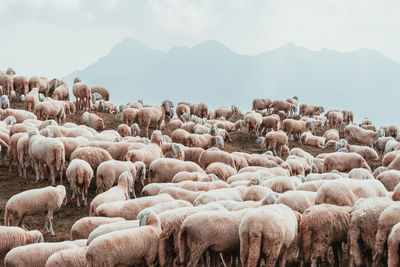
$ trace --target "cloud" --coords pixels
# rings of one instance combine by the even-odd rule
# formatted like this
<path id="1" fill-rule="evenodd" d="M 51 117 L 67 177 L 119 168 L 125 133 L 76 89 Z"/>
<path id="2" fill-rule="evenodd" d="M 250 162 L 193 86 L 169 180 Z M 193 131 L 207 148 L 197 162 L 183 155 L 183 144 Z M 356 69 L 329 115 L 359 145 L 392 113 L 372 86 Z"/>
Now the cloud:
<path id="1" fill-rule="evenodd" d="M 393 0 L 374 1 L 370 0 L 329 0 L 325 1 L 313 0 L 296 1 L 284 0 L 276 1 L 270 0 L 107 0 L 0 0 L 0 33 L 2 37 L 1 63 L 0 70 L 11 65 L 29 75 L 34 74 L 54 76 L 62 76 L 78 68 L 83 68 L 108 52 L 115 43 L 127 36 L 140 40 L 149 47 L 167 50 L 177 45 L 192 45 L 208 39 L 217 39 L 239 53 L 248 54 L 255 54 L 281 46 L 289 42 L 315 49 L 328 48 L 341 51 L 348 51 L 363 47 L 367 47 L 380 51 L 387 56 L 400 62 L 400 53 L 398 49 L 400 42 L 397 32 L 400 22 L 400 2 Z"/>

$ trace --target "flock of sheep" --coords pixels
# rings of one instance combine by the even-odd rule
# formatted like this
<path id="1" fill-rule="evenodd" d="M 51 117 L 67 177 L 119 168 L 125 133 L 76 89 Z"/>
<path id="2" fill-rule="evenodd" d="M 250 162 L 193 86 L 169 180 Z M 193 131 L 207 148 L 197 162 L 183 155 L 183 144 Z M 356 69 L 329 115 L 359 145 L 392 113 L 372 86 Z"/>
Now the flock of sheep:
<path id="1" fill-rule="evenodd" d="M 285 262 L 310 263 L 312 267 L 324 262 L 337 266 L 387 265 L 399 267 L 400 219 L 400 149 L 398 128 L 392 125 L 377 129 L 368 118 L 356 125 L 352 111 L 333 110 L 326 112 L 323 107 L 298 103 L 297 96 L 286 100 L 254 99 L 251 111 L 244 114 L 235 106 L 210 110 L 206 103 L 179 102 L 176 106 L 167 100 L 158 105 L 144 104 L 142 100 L 117 107 L 110 102 L 110 93 L 105 87 L 92 87 L 76 78 L 72 90 L 76 101 L 70 101 L 68 85 L 63 80 L 18 76 L 10 67 L 6 72 L 0 72 L 1 99 L 0 143 L 3 165 L 8 164 L 10 176 L 16 164 L 21 182 L 27 178 L 27 172 L 32 171 L 38 183 L 48 178 L 54 185 L 25 191 L 11 197 L 5 207 L 4 226 L 0 226 L 0 250 L 5 266 L 123 266 L 129 265 L 170 266 L 222 265 L 227 266 L 285 266 Z M 68 183 L 77 208 L 89 205 L 89 215 L 75 222 L 71 229 L 71 241 L 45 242 L 41 231 L 25 229 L 23 223 L 30 215 L 45 214 L 44 230 L 55 236 L 52 213 L 67 203 L 67 192 L 63 183 Z M 246 133 L 248 142 L 254 142 L 264 153 L 226 152 L 223 145 L 241 133 Z M 105 130 L 104 121 L 93 110 L 114 113 L 119 125 L 116 130 Z M 66 117 L 82 111 L 79 123 L 65 122 Z M 91 182 L 97 196 L 88 204 L 88 193 Z M 313 156 L 296 144 L 324 152 Z M 10 101 L 24 103 L 25 110 L 11 108 Z M 380 162 L 380 166 L 372 170 L 368 162 Z M 161 134 L 172 130 L 169 135 Z M 149 136 L 149 128 L 154 129 Z"/>

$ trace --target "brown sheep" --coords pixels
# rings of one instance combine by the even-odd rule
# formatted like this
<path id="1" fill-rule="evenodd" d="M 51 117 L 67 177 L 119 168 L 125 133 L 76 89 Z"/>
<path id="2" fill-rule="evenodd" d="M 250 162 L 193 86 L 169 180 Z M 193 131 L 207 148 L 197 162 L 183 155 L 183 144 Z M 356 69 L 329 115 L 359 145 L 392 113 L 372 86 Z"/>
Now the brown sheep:
<path id="1" fill-rule="evenodd" d="M 81 117 L 79 123 L 85 125 L 94 129 L 98 131 L 102 130 L 105 128 L 103 119 L 95 114 L 87 112 L 84 112 Z"/>
<path id="2" fill-rule="evenodd" d="M 146 132 L 146 137 L 149 137 L 148 130 L 151 124 L 155 125 L 156 130 L 160 130 L 161 129 L 161 125 L 164 120 L 166 116 L 170 116 L 171 113 L 170 108 L 169 101 L 163 101 L 162 105 L 160 106 L 146 107 L 142 109 L 138 112 L 138 119 L 137 117 L 138 124 L 140 128 L 144 128 Z"/>
<path id="3" fill-rule="evenodd" d="M 311 261 L 312 266 L 316 266 L 318 258 L 323 258 L 328 251 L 329 247 L 333 247 L 335 262 L 335 266 L 341 266 L 340 261 L 341 261 L 340 257 L 342 248 L 342 243 L 347 243 L 347 234 L 350 223 L 350 215 L 351 207 L 342 207 L 326 204 L 309 207 L 303 214 L 301 218 L 300 227 L 301 236 L 300 240 L 302 252 L 302 260 L 307 262 Z"/>
<path id="4" fill-rule="evenodd" d="M 200 103 L 195 105 L 194 109 L 194 113 L 193 114 L 201 118 L 207 118 L 208 112 L 208 107 L 206 103 L 202 102 Z"/>
<path id="5" fill-rule="evenodd" d="M 221 162 L 215 162 L 211 164 L 205 170 L 207 174 L 214 174 L 221 180 L 226 181 L 228 178 L 237 173 L 236 169 L 235 169 L 229 165 L 225 164 Z"/>
<path id="6" fill-rule="evenodd" d="M 372 198 L 360 199 L 352 208 L 350 226 L 348 232 L 348 245 L 350 249 L 351 260 L 356 267 L 361 266 L 367 257 L 369 262 L 371 262 L 375 245 L 375 238 L 378 228 L 379 215 L 393 202 L 388 197 L 380 197 L 378 198 L 374 197 Z"/>
<path id="7" fill-rule="evenodd" d="M 138 114 L 139 110 L 134 108 L 129 108 L 125 109 L 122 116 L 122 120 L 125 124 L 130 125 L 137 122 Z"/>
<path id="8" fill-rule="evenodd" d="M 82 148 L 78 148 L 72 153 L 70 158 L 71 160 L 76 159 L 80 159 L 84 160 L 89 163 L 95 173 L 96 171 L 98 166 L 103 162 L 107 161 L 112 160 L 112 158 L 109 152 L 104 149 L 97 147 L 80 147 Z"/>
<path id="9" fill-rule="evenodd" d="M 347 148 L 349 152 L 353 152 L 361 155 L 364 159 L 369 160 L 375 160 L 375 161 L 379 159 L 379 157 L 376 151 L 372 148 L 366 146 L 352 145 L 348 145 Z"/>
<path id="10" fill-rule="evenodd" d="M 200 165 L 202 169 L 206 169 L 209 165 L 215 162 L 221 162 L 231 166 L 231 167 L 236 168 L 235 164 L 235 160 L 233 156 L 229 153 L 221 150 L 217 148 L 210 148 L 212 149 L 205 150 L 201 155 L 199 159 L 199 165 Z"/>
<path id="11" fill-rule="evenodd" d="M 288 137 L 284 132 L 280 131 L 274 131 L 266 134 L 264 141 L 264 149 L 263 151 L 271 150 L 275 156 L 281 156 L 283 146 L 287 145 L 288 141 Z"/>
<path id="12" fill-rule="evenodd" d="M 295 109 L 295 105 L 290 103 L 286 101 L 280 100 L 275 100 L 271 103 L 270 108 L 273 108 L 273 112 L 278 115 L 279 111 L 283 111 L 287 117 L 289 113 L 294 107 Z"/>
<path id="13" fill-rule="evenodd" d="M 374 142 L 380 137 L 384 136 L 384 132 L 381 128 L 380 130 L 376 132 L 368 130 L 365 130 L 357 126 L 353 125 L 347 125 L 344 129 L 344 136 L 347 141 L 353 140 L 358 142 L 362 144 L 369 145 L 367 146 L 373 147 Z"/>
<path id="14" fill-rule="evenodd" d="M 29 86 L 27 77 L 23 76 L 14 76 L 13 79 L 13 84 L 14 90 L 18 95 L 22 95 L 26 96 L 29 90 Z"/>
<path id="15" fill-rule="evenodd" d="M 297 215 L 285 205 L 280 204 L 265 206 L 249 211 L 242 219 L 239 227 L 240 245 L 240 257 L 242 266 L 257 267 L 262 254 L 265 258 L 267 267 L 275 267 L 279 257 L 281 260 L 280 266 L 285 266 L 286 258 L 288 249 L 292 242 L 297 239 L 299 215 Z"/>
<path id="16" fill-rule="evenodd" d="M 293 138 L 295 135 L 297 140 L 301 135 L 309 129 L 309 122 L 290 119 L 286 119 L 282 121 L 281 129 L 284 131 L 288 137 L 289 139 L 293 134 Z"/>
<path id="17" fill-rule="evenodd" d="M 400 223 L 397 223 L 392 229 L 390 234 L 388 238 L 388 267 L 394 267 L 399 266 L 400 263 L 399 258 L 399 254 L 400 234 Z"/>
<path id="18" fill-rule="evenodd" d="M 340 206 L 353 206 L 356 201 L 361 198 L 376 197 L 386 197 L 388 194 L 384 186 L 379 181 L 372 179 L 365 180 L 347 179 L 338 179 L 336 180 L 332 180 L 325 184 L 320 187 L 318 191 L 315 203 L 320 204 L 324 203 L 333 204 Z"/>
<path id="19" fill-rule="evenodd" d="M 77 108 L 80 110 L 86 110 L 91 111 L 90 98 L 91 100 L 91 88 L 86 84 L 80 82 L 79 78 L 75 78 L 73 88 L 73 93 L 76 99 L 77 103 Z"/>
<path id="20" fill-rule="evenodd" d="M 369 166 L 362 156 L 356 153 L 336 152 L 335 153 L 331 153 L 326 156 L 324 162 L 324 167 L 323 171 L 326 172 L 331 172 L 332 170 L 336 170 L 340 172 L 346 172 L 350 171 L 354 168 L 364 168 L 370 171 L 371 171 L 370 167 Z"/>
<path id="21" fill-rule="evenodd" d="M 257 111 L 261 111 L 265 109 L 269 109 L 270 105 L 272 104 L 272 100 L 268 98 L 257 98 L 253 100 L 252 105 L 252 110 Z"/>
<path id="22" fill-rule="evenodd" d="M 280 122 L 279 116 L 273 116 L 273 115 L 271 116 L 263 117 L 260 126 L 260 134 L 263 135 L 267 133 L 268 131 L 272 129 L 272 130 L 277 131 L 279 126 L 279 122 Z"/>
<path id="23" fill-rule="evenodd" d="M 400 206 L 398 202 L 395 202 L 388 207 L 380 214 L 379 219 L 375 241 L 374 253 L 373 260 L 373 266 L 379 266 L 379 262 L 380 263 L 385 252 L 385 246 L 387 242 L 388 237 L 392 229 L 400 220 Z"/>
<path id="24" fill-rule="evenodd" d="M 400 183 L 400 171 L 396 170 L 388 170 L 379 174 L 376 178 L 378 180 L 384 185 L 388 192 L 389 191 L 394 191 L 395 187 Z"/>
<path id="25" fill-rule="evenodd" d="M 256 135 L 258 137 L 261 124 L 262 124 L 262 115 L 258 113 L 254 112 L 250 112 L 245 115 L 244 120 L 245 126 L 248 136 L 252 134 Z"/>
<path id="26" fill-rule="evenodd" d="M 91 93 L 94 94 L 92 93 L 97 93 L 101 95 L 103 100 L 108 101 L 110 100 L 110 94 L 108 90 L 104 87 L 98 86 L 93 86 L 91 89 Z"/>
<path id="27" fill-rule="evenodd" d="M 203 171 L 199 165 L 195 163 L 187 161 L 182 161 L 177 159 L 167 158 L 160 158 L 155 160 L 150 164 L 149 169 L 149 183 L 171 182 L 174 176 L 178 173 L 182 171 L 195 172 L 201 172 Z"/>

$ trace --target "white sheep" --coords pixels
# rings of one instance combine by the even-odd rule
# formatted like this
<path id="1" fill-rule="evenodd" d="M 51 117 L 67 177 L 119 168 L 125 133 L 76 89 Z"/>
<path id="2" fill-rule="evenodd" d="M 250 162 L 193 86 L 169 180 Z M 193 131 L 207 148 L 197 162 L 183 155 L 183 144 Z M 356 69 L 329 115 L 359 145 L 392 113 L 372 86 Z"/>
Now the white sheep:
<path id="1" fill-rule="evenodd" d="M 67 201 L 65 186 L 60 185 L 56 187 L 49 186 L 42 188 L 28 190 L 15 195 L 8 200 L 5 207 L 4 224 L 7 226 L 22 226 L 23 221 L 26 216 L 42 213 L 46 213 L 45 218 L 45 230 L 49 231 L 51 235 L 54 235 L 52 222 L 53 216 L 53 211 L 60 208 L 62 204 L 66 205 Z"/>
<path id="2" fill-rule="evenodd" d="M 54 138 L 50 138 L 39 135 L 37 130 L 30 130 L 29 133 L 29 154 L 33 162 L 34 167 L 36 175 L 36 182 L 44 179 L 44 175 L 43 170 L 44 166 L 48 167 L 50 171 L 50 178 L 52 182 L 52 185 L 55 185 L 55 171 L 58 171 L 60 174 L 60 181 L 62 185 L 62 174 L 64 169 L 65 159 L 65 152 L 64 145 L 58 140 Z"/>
<path id="3" fill-rule="evenodd" d="M 36 230 L 27 231 L 19 227 L 12 227 L 0 226 L 0 256 L 4 257 L 7 252 L 16 247 L 35 243 L 44 242 L 43 236 L 41 232 Z"/>
<path id="4" fill-rule="evenodd" d="M 57 252 L 50 256 L 47 261 L 45 267 L 86 267 L 87 265 L 86 255 L 87 247 L 73 247 L 75 248 L 64 249 Z"/>
<path id="5" fill-rule="evenodd" d="M 112 232 L 101 236 L 93 240 L 88 247 L 86 256 L 89 267 L 103 266 L 130 265 L 141 264 L 145 262 L 147 266 L 154 266 L 154 264 L 157 254 L 158 239 L 161 232 L 161 224 L 158 215 L 151 210 L 141 214 L 139 221 L 139 227 L 131 229 Z"/>
<path id="6" fill-rule="evenodd" d="M 118 180 L 119 176 L 124 172 L 128 171 L 132 174 L 132 178 L 134 177 L 133 184 L 136 180 L 136 171 L 135 164 L 130 161 L 126 161 L 110 160 L 100 164 L 97 169 L 96 178 L 97 189 L 97 193 L 102 193 L 103 189 L 107 190 L 111 188 Z"/>
<path id="7" fill-rule="evenodd" d="M 125 219 L 118 217 L 111 218 L 107 217 L 83 217 L 75 222 L 72 226 L 71 229 L 71 240 L 86 239 L 87 239 L 90 233 L 95 229 L 101 225 L 111 223 L 123 221 L 125 221 Z"/>
<path id="8" fill-rule="evenodd" d="M 110 233 L 116 231 L 130 229 L 139 227 L 139 220 L 125 220 L 123 221 L 122 221 L 111 223 L 104 224 L 99 226 L 90 233 L 88 238 L 87 241 L 87 245 L 88 245 L 96 238 L 105 234 Z"/>
<path id="9" fill-rule="evenodd" d="M 8 252 L 4 260 L 4 265 L 8 267 L 14 266 L 23 267 L 44 267 L 47 261 L 50 256 L 58 251 L 71 248 L 76 248 L 84 246 L 83 240 L 77 240 L 75 241 L 51 242 L 40 243 L 17 247 Z"/>
<path id="10" fill-rule="evenodd" d="M 133 184 L 134 186 L 134 180 L 130 172 L 126 171 L 119 176 L 117 185 L 102 193 L 97 195 L 90 204 L 89 216 L 94 216 L 96 211 L 97 207 L 104 203 L 118 201 L 126 200 L 130 199 L 130 192 L 134 192 Z"/>
<path id="11" fill-rule="evenodd" d="M 77 207 L 80 208 L 79 193 L 82 195 L 82 201 L 84 202 L 84 206 L 87 206 L 88 189 L 90 185 L 91 180 L 93 176 L 93 171 L 89 163 L 83 160 L 79 159 L 73 159 L 70 163 L 66 171 L 66 176 L 71 186 L 72 192 L 73 190 L 72 197 L 74 200 L 76 196 L 77 203 Z"/>

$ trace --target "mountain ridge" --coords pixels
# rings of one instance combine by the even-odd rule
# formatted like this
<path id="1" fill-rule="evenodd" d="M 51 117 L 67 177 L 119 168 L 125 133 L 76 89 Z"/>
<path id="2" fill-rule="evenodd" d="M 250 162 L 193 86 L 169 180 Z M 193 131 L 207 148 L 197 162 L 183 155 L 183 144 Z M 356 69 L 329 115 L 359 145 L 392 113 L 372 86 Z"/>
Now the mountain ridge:
<path id="1" fill-rule="evenodd" d="M 118 104 L 134 101 L 142 97 L 145 102 L 157 103 L 167 98 L 176 101 L 184 100 L 197 102 L 206 101 L 212 109 L 222 105 L 228 106 L 235 104 L 244 109 L 250 109 L 252 99 L 256 97 L 268 97 L 274 99 L 285 99 L 294 95 L 299 96 L 301 103 L 319 104 L 329 109 L 353 109 L 357 119 L 366 116 L 385 125 L 391 120 L 400 124 L 400 119 L 394 116 L 395 98 L 400 97 L 400 64 L 377 51 L 367 48 L 363 48 L 347 52 L 340 52 L 328 49 L 313 50 L 290 43 L 275 49 L 250 56 L 236 53 L 224 44 L 214 40 L 209 40 L 190 47 L 176 46 L 165 52 L 155 49 L 150 49 L 139 41 L 131 38 L 125 38 L 111 49 L 109 53 L 84 69 L 75 71 L 63 78 L 70 84 L 77 75 L 90 85 L 101 85 L 110 89 L 112 101 Z M 378 102 L 388 102 L 384 109 L 394 108 L 389 112 L 374 112 L 367 106 L 374 105 Z M 384 96 L 391 95 L 388 100 Z"/>

